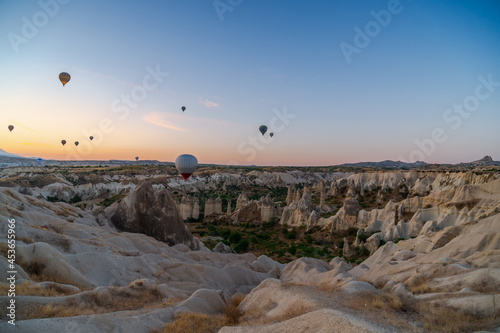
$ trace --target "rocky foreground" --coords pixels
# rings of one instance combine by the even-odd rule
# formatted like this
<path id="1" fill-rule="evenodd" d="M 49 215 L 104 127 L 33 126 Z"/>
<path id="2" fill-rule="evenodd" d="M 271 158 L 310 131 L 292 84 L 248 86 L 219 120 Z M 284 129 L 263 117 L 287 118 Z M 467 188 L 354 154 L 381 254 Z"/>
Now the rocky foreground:
<path id="1" fill-rule="evenodd" d="M 93 173 L 57 172 L 25 167 L 0 170 L 4 187 L 0 187 L 0 234 L 8 235 L 8 220 L 15 220 L 16 249 L 16 325 L 10 325 L 2 312 L 1 332 L 158 332 L 179 330 L 184 313 L 197 313 L 190 322 L 216 322 L 208 331 L 233 332 L 455 332 L 500 330 L 500 174 L 496 172 L 428 172 L 424 171 L 361 173 L 345 172 L 328 173 L 288 172 L 210 173 L 183 183 L 167 175 L 107 175 L 96 177 Z M 188 230 L 183 220 L 193 217 L 193 200 L 175 201 L 195 194 L 222 189 L 239 191 L 240 198 L 233 209 L 220 209 L 212 202 L 204 219 L 257 224 L 276 218 L 289 228 L 320 229 L 326 234 L 352 227 L 358 228 L 355 244 L 344 243 L 343 256 L 328 259 L 298 258 L 284 265 L 263 255 L 222 253 L 223 244 L 214 253 Z M 9 303 L 7 276 L 9 269 L 7 236 L 2 236 L 0 247 L 1 308 L 5 310 Z M 247 199 L 245 192 L 252 188 L 289 186 L 287 197 L 282 200 L 268 196 L 258 200 Z M 360 264 L 349 263 L 354 247 L 365 248 L 371 255 Z M 96 204 L 118 195 L 122 198 L 109 205 Z M 65 203 L 76 197 L 85 202 L 86 206 Z M 374 204 L 362 206 L 362 198 L 370 198 Z M 23 179 L 30 179 L 33 184 L 25 184 Z M 197 207 L 202 213 L 207 207 Z"/>

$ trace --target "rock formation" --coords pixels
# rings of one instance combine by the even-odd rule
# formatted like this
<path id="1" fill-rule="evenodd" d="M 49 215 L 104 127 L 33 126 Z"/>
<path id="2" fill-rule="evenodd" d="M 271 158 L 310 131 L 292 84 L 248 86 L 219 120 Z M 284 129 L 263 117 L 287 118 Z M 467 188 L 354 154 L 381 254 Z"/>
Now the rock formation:
<path id="1" fill-rule="evenodd" d="M 282 265 L 264 256 L 257 258 L 251 254 L 232 254 L 209 252 L 205 247 L 200 251 L 192 251 L 182 243 L 170 246 L 142 233 L 119 232 L 99 226 L 92 214 L 64 203 L 50 203 L 45 200 L 22 195 L 11 189 L 0 187 L 0 218 L 5 221 L 13 218 L 16 222 L 16 257 L 17 283 L 37 291 L 37 296 L 26 294 L 16 294 L 16 325 L 9 325 L 6 320 L 0 322 L 0 332 L 130 332 L 146 333 L 159 330 L 179 312 L 196 312 L 214 314 L 220 313 L 234 293 L 247 293 L 265 279 L 278 277 Z M 173 207 L 173 200 L 164 197 L 168 192 L 159 191 L 157 199 L 148 195 L 152 192 L 151 183 L 142 184 L 123 201 L 135 200 L 130 210 L 136 209 L 135 215 L 141 216 L 143 209 L 149 208 L 157 223 L 163 221 L 157 210 L 170 211 L 165 207 Z M 6 258 L 0 253 L 0 278 L 6 282 L 8 268 Z M 49 321 L 42 312 L 35 312 L 31 309 L 49 307 L 54 315 Z M 60 316 L 62 312 L 73 308 L 78 304 L 73 316 Z M 57 297 L 45 297 L 43 293 L 58 290 Z M 7 234 L 7 223 L 1 223 L 0 229 L 1 234 Z M 1 307 L 8 306 L 8 298 L 4 297 L 0 301 Z M 138 305 L 132 309 L 126 307 L 131 301 Z M 79 307 L 87 309 L 84 316 L 78 311 Z M 182 222 L 177 211 L 177 221 Z M 138 201 L 139 197 L 150 201 Z M 17 210 L 23 206 L 25 210 Z"/>
<path id="2" fill-rule="evenodd" d="M 348 242 L 347 238 L 344 237 L 343 240 L 344 244 L 343 246 L 343 250 L 342 252 L 344 257 L 349 258 L 353 257 L 355 253 L 354 252 L 352 249 L 352 248 Z"/>
<path id="3" fill-rule="evenodd" d="M 230 253 L 232 252 L 230 247 L 229 246 L 224 244 L 223 242 L 219 242 L 212 250 L 212 252 L 223 253 Z"/>
<path id="4" fill-rule="evenodd" d="M 242 192 L 238 197 L 236 205 L 235 210 L 238 210 L 249 204 L 249 201 L 247 196 L 245 192 Z"/>
<path id="5" fill-rule="evenodd" d="M 185 225 L 176 207 L 169 190 L 164 189 L 155 194 L 152 186 L 151 181 L 145 181 L 118 204 L 115 208 L 106 211 L 111 213 L 109 216 L 110 221 L 120 230 L 136 233 L 142 233 L 146 235 L 151 236 L 170 245 L 174 245 L 180 243 L 187 245 L 192 249 L 200 249 L 200 242 L 190 232 Z"/>
<path id="6" fill-rule="evenodd" d="M 213 213 L 218 215 L 222 214 L 222 201 L 220 197 L 218 197 L 214 200 L 214 204 Z"/>
<path id="7" fill-rule="evenodd" d="M 205 218 L 213 214 L 214 212 L 214 201 L 212 198 L 208 198 L 205 202 L 204 211 L 204 216 Z"/>
<path id="8" fill-rule="evenodd" d="M 361 208 L 358 202 L 356 193 L 353 185 L 351 185 L 345 199 L 343 209 L 345 214 L 344 217 L 344 225 L 351 226 L 355 226 L 357 221 L 357 217 L 359 212 Z"/>
<path id="9" fill-rule="evenodd" d="M 107 189 L 126 187 L 121 194 L 127 194 L 144 175 L 117 174 L 101 176 L 105 183 L 90 183 L 81 170 L 55 176 L 36 176 L 31 168 L 0 169 L 0 219 L 16 219 L 16 284 L 59 293 L 57 297 L 16 295 L 16 327 L 0 321 L 0 331 L 10 332 L 83 331 L 87 332 L 130 331 L 141 333 L 160 331 L 182 311 L 218 315 L 234 293 L 248 293 L 240 306 L 246 326 L 224 327 L 220 332 L 293 332 L 297 331 L 388 332 L 424 331 L 424 324 L 418 323 L 438 310 L 473 317 L 469 330 L 498 331 L 500 270 L 500 174 L 494 171 L 440 172 L 413 171 L 375 172 L 344 174 L 294 171 L 278 172 L 258 171 L 197 176 L 185 184 L 169 178 L 164 184 L 141 184 L 126 197 L 104 210 Z M 233 255 L 222 242 L 211 252 L 200 244 L 200 251 L 192 251 L 170 224 L 182 226 L 181 216 L 195 215 L 196 202 L 191 202 L 200 191 L 218 189 L 226 183 L 227 191 L 234 195 L 234 186 L 242 184 L 242 190 L 253 190 L 252 185 L 267 186 L 289 184 L 289 205 L 285 208 L 280 222 L 295 226 L 325 226 L 325 233 L 353 226 L 359 229 L 354 245 L 343 239 L 343 256 L 352 256 L 353 267 L 341 258 L 334 258 L 327 264 L 324 259 L 300 258 L 284 266 L 264 256 L 257 258 L 251 254 Z M 238 199 L 236 210 L 223 218 L 231 221 L 260 223 L 264 215 L 279 214 L 270 197 L 255 201 L 242 194 Z M 346 202 L 334 217 L 318 219 L 319 209 L 313 205 L 308 183 L 317 195 L 323 181 L 332 187 L 322 186 L 325 193 L 347 194 Z M 88 208 L 43 199 L 50 193 L 70 198 L 73 194 L 88 194 Z M 385 205 L 379 208 L 360 209 L 356 194 L 373 196 L 378 192 Z M 49 309 L 55 317 L 48 319 L 26 319 L 28 309 Z M 8 243 L 4 239 L 0 256 L 0 278 L 5 282 L 9 264 L 5 255 Z M 124 227 L 164 238 L 167 231 L 175 233 L 176 241 L 168 244 L 141 233 L 122 232 Z M 87 314 L 70 317 L 58 316 L 58 311 L 74 308 L 74 304 L 82 305 Z M 175 188 L 183 198 L 177 212 L 166 188 Z M 121 304 L 147 297 L 145 305 L 132 310 L 120 308 Z M 388 300 L 383 304 L 400 304 L 402 311 L 376 306 L 370 300 Z M 361 263 L 357 260 L 358 246 L 369 251 L 372 255 Z M 306 184 L 298 201 L 293 201 L 295 184 Z M 349 304 L 362 304 L 362 316 L 344 308 Z M 380 316 L 381 312 L 397 318 L 398 327 L 393 326 Z M 122 224 L 120 233 L 108 220 L 108 216 Z M 8 223 L 0 223 L 0 233 L 7 235 Z M 206 241 L 215 245 L 221 238 L 208 236 Z M 216 200 L 212 200 L 212 212 L 218 212 Z M 2 297 L 0 305 L 5 308 L 9 299 Z M 109 304 L 117 310 L 104 309 L 103 305 Z M 418 313 L 421 306 L 427 306 L 429 310 Z M 33 181 L 42 185 L 29 187 Z M 291 312 L 294 318 L 284 320 Z"/>
<path id="10" fill-rule="evenodd" d="M 291 184 L 290 186 L 289 184 L 288 188 L 286 200 L 286 204 L 288 205 L 292 204 L 291 203 L 294 199 L 294 192 Z"/>
<path id="11" fill-rule="evenodd" d="M 299 202 L 301 197 L 300 195 L 300 191 L 298 190 L 296 191 L 295 192 L 295 197 L 293 201 L 296 203 L 298 203 Z"/>
<path id="12" fill-rule="evenodd" d="M 325 206 L 325 193 L 323 189 L 320 192 L 320 202 L 319 206 L 321 207 Z"/>
<path id="13" fill-rule="evenodd" d="M 183 196 L 178 206 L 179 212 L 183 220 L 185 220 L 192 217 L 193 213 L 193 204 L 192 197 L 190 196 Z"/>
<path id="14" fill-rule="evenodd" d="M 260 202 L 261 208 L 261 222 L 267 222 L 274 218 L 276 213 L 275 209 L 275 205 L 269 194 L 265 197 L 261 198 Z"/>
<path id="15" fill-rule="evenodd" d="M 281 216 L 280 224 L 284 225 L 285 224 L 289 226 L 299 227 L 303 225 L 309 229 L 315 226 L 318 219 L 318 213 L 314 210 L 314 206 L 312 202 L 311 194 L 308 187 L 306 185 L 303 190 L 303 195 L 298 202 L 292 202 L 289 206 L 285 207 Z"/>
<path id="16" fill-rule="evenodd" d="M 282 208 L 280 203 L 279 202 L 276 206 L 275 211 L 275 216 L 280 217 L 281 217 L 282 213 Z"/>
<path id="17" fill-rule="evenodd" d="M 220 197 L 218 197 L 215 199 L 210 198 L 206 200 L 205 205 L 204 214 L 204 218 L 212 218 L 214 217 L 222 214 L 222 201 Z"/>
<path id="18" fill-rule="evenodd" d="M 195 200 L 193 206 L 192 214 L 192 218 L 196 220 L 199 219 L 200 212 L 199 199 L 197 198 L 193 199 Z"/>

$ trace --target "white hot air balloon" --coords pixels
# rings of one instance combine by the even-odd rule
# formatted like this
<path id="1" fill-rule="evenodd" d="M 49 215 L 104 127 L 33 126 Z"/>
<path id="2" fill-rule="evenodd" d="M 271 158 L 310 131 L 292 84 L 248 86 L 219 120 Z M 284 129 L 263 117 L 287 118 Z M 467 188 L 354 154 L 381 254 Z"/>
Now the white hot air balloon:
<path id="1" fill-rule="evenodd" d="M 184 155 L 181 155 L 176 158 L 175 165 L 179 173 L 181 174 L 185 181 L 189 178 L 192 173 L 194 172 L 198 165 L 198 162 L 196 158 L 192 155 L 186 154 L 182 154 Z"/>

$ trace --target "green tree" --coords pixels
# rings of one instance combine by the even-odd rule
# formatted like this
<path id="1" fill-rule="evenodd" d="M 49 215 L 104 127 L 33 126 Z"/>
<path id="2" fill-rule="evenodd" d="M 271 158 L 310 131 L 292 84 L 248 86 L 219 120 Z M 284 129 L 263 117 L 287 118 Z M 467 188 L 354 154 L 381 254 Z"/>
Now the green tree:
<path id="1" fill-rule="evenodd" d="M 238 243 L 234 248 L 234 251 L 238 253 L 241 253 L 247 251 L 249 246 L 249 241 L 246 239 L 241 239 Z"/>
<path id="2" fill-rule="evenodd" d="M 229 242 L 232 244 L 237 244 L 242 240 L 242 236 L 239 232 L 235 231 L 236 232 L 231 232 L 230 236 L 229 237 Z"/>

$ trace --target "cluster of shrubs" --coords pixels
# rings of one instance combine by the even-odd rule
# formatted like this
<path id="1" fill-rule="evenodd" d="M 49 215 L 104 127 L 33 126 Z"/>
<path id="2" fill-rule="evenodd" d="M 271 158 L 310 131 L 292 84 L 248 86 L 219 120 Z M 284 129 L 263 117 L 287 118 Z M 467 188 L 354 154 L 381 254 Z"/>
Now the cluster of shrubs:
<path id="1" fill-rule="evenodd" d="M 56 196 L 47 196 L 47 201 L 52 202 L 65 202 L 64 200 L 60 199 Z M 82 200 L 81 196 L 77 195 L 73 196 L 68 202 L 69 203 L 77 203 L 81 201 L 83 201 Z"/>

